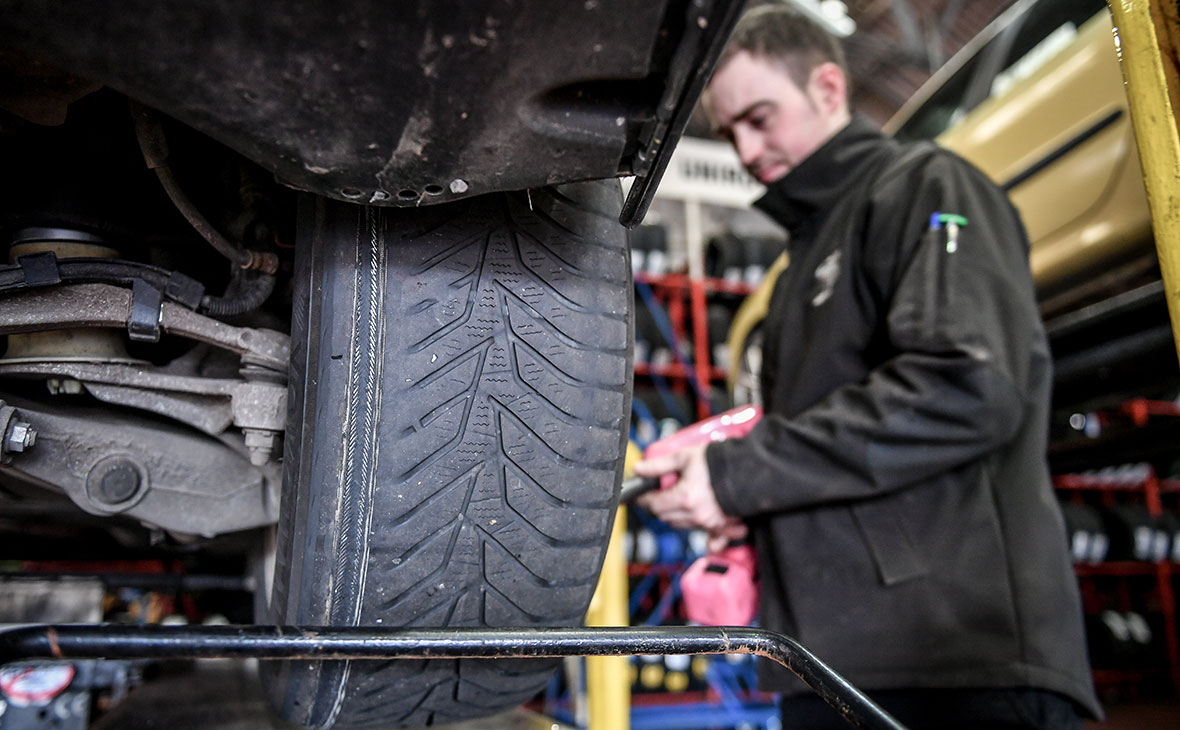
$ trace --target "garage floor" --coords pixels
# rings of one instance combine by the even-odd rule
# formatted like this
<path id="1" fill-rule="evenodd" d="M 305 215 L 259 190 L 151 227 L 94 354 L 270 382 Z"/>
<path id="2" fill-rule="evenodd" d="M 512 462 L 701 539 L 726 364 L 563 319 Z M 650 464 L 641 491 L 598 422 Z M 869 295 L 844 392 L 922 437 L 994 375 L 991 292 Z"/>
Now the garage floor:
<path id="1" fill-rule="evenodd" d="M 1110 705 L 1105 706 L 1106 720 L 1101 723 L 1089 723 L 1085 725 L 1086 730 L 1175 730 L 1180 727 L 1180 702 L 1157 703 Z"/>
<path id="2" fill-rule="evenodd" d="M 178 665 L 164 677 L 149 682 L 134 691 L 121 703 L 91 726 L 91 730 L 236 730 L 284 730 L 285 726 L 270 718 L 257 681 L 257 663 L 253 661 L 204 660 Z M 516 710 L 493 718 L 441 727 L 437 730 L 569 730 L 551 719 L 523 710 Z"/>
<path id="3" fill-rule="evenodd" d="M 205 660 L 179 664 L 164 677 L 148 682 L 93 725 L 91 730 L 124 730 L 128 728 L 151 730 L 282 730 L 283 726 L 271 720 L 259 691 L 256 661 Z M 1107 719 L 1101 723 L 1086 723 L 1086 730 L 1175 730 L 1180 727 L 1180 701 L 1106 705 Z M 449 730 L 568 730 L 550 719 L 521 709 L 491 719 L 448 726 Z"/>

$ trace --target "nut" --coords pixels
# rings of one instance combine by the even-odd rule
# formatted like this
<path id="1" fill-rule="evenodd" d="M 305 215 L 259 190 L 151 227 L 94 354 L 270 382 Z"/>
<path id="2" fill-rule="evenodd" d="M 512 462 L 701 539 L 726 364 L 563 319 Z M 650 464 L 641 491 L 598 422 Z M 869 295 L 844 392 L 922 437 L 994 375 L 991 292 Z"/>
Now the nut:
<path id="1" fill-rule="evenodd" d="M 28 422 L 16 421 L 11 426 L 4 440 L 3 447 L 3 451 L 20 453 L 25 451 L 30 448 L 35 444 L 37 433 Z"/>

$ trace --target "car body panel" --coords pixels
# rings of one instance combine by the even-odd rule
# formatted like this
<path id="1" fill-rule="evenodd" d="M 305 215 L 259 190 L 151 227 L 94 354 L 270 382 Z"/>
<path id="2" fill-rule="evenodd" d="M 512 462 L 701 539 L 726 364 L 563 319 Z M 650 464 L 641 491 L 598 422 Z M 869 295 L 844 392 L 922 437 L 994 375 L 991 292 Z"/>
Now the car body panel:
<path id="1" fill-rule="evenodd" d="M 737 399 L 740 388 L 747 392 L 756 392 L 758 388 L 757 379 L 758 373 L 744 371 L 746 352 L 752 333 L 762 324 L 769 310 L 770 299 L 775 285 L 779 277 L 789 264 L 789 255 L 785 252 L 773 261 L 762 280 L 752 293 L 743 300 L 733 318 L 727 336 L 727 345 L 729 352 L 737 355 L 731 359 L 731 366 L 727 374 L 727 389 Z M 760 352 L 756 366 L 760 366 L 761 358 Z M 742 398 L 741 403 L 752 402 Z"/>
<path id="2" fill-rule="evenodd" d="M 580 0 L 574 4 L 527 0 L 372 2 L 202 0 L 190 3 L 127 0 L 97 5 L 79 0 L 52 3 L 0 1 L 0 33 L 6 47 L 120 91 L 183 122 L 263 165 L 289 186 L 338 199 L 377 205 L 418 206 L 471 195 L 628 174 L 650 176 L 679 134 L 670 123 L 687 118 L 742 3 L 671 0 Z M 640 195 L 655 186 L 640 184 Z"/>
<path id="3" fill-rule="evenodd" d="M 1005 188 L 1024 219 L 1032 243 L 1031 266 L 1041 293 L 1062 287 L 1096 270 L 1140 252 L 1149 245 L 1150 221 L 1136 149 L 1108 14 L 1102 13 L 1081 27 L 1076 37 L 1051 60 L 1030 76 L 1014 83 L 1006 92 L 985 101 L 938 138 L 938 142 L 969 159 Z"/>

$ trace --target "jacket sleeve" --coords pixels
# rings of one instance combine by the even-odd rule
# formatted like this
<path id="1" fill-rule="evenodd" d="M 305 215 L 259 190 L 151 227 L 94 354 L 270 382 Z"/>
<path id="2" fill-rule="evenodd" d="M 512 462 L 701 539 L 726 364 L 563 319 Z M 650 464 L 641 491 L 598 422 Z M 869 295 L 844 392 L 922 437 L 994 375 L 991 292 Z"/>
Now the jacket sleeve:
<path id="1" fill-rule="evenodd" d="M 842 386 L 806 410 L 791 417 L 771 411 L 745 439 L 712 444 L 707 451 L 710 474 L 721 507 L 731 515 L 745 517 L 836 502 L 867 499 L 914 485 L 973 461 L 1011 440 L 1023 425 L 1030 377 L 1049 377 L 1048 355 L 1027 263 L 1027 239 L 1015 211 L 1002 192 L 971 167 L 946 152 L 940 152 L 896 178 L 871 199 L 864 253 L 865 273 L 884 294 L 886 328 L 892 354 L 862 381 Z M 948 245 L 948 229 L 931 226 L 931 213 L 956 213 L 966 218 L 955 245 Z"/>

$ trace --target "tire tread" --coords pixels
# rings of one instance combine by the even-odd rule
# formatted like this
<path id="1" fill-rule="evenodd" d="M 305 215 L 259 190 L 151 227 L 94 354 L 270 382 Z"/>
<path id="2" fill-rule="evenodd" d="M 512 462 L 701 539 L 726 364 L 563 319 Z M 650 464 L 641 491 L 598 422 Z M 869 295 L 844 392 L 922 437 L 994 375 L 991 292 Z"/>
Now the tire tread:
<path id="1" fill-rule="evenodd" d="M 475 199 L 456 206 L 390 211 L 319 202 L 313 263 L 322 273 L 295 301 L 309 329 L 318 314 L 329 330 L 318 344 L 310 333 L 292 365 L 292 419 L 306 413 L 304 386 L 319 400 L 310 438 L 295 428 L 293 444 L 317 443 L 316 460 L 290 451 L 282 533 L 293 546 L 278 558 L 283 575 L 275 581 L 277 619 L 316 618 L 316 608 L 291 609 L 293 596 L 317 595 L 329 583 L 333 600 L 317 614 L 334 623 L 388 626 L 547 626 L 579 624 L 596 583 L 614 510 L 629 408 L 631 291 L 626 233 L 614 219 L 621 201 L 616 185 L 601 182 Z M 536 694 L 556 664 L 551 660 L 350 661 L 310 662 L 272 677 L 285 717 L 307 725 L 346 727 L 429 725 L 510 708 Z M 313 482 L 334 471 L 341 472 L 339 496 L 317 492 Z M 313 708 L 291 706 L 296 696 L 311 688 Z M 326 549 L 315 547 L 325 529 L 340 536 Z M 310 515 L 307 528 L 298 529 L 296 502 Z M 330 558 L 331 577 L 307 581 Z M 347 257 L 339 251 L 342 237 L 353 247 Z M 334 432 L 338 447 L 321 446 Z"/>

